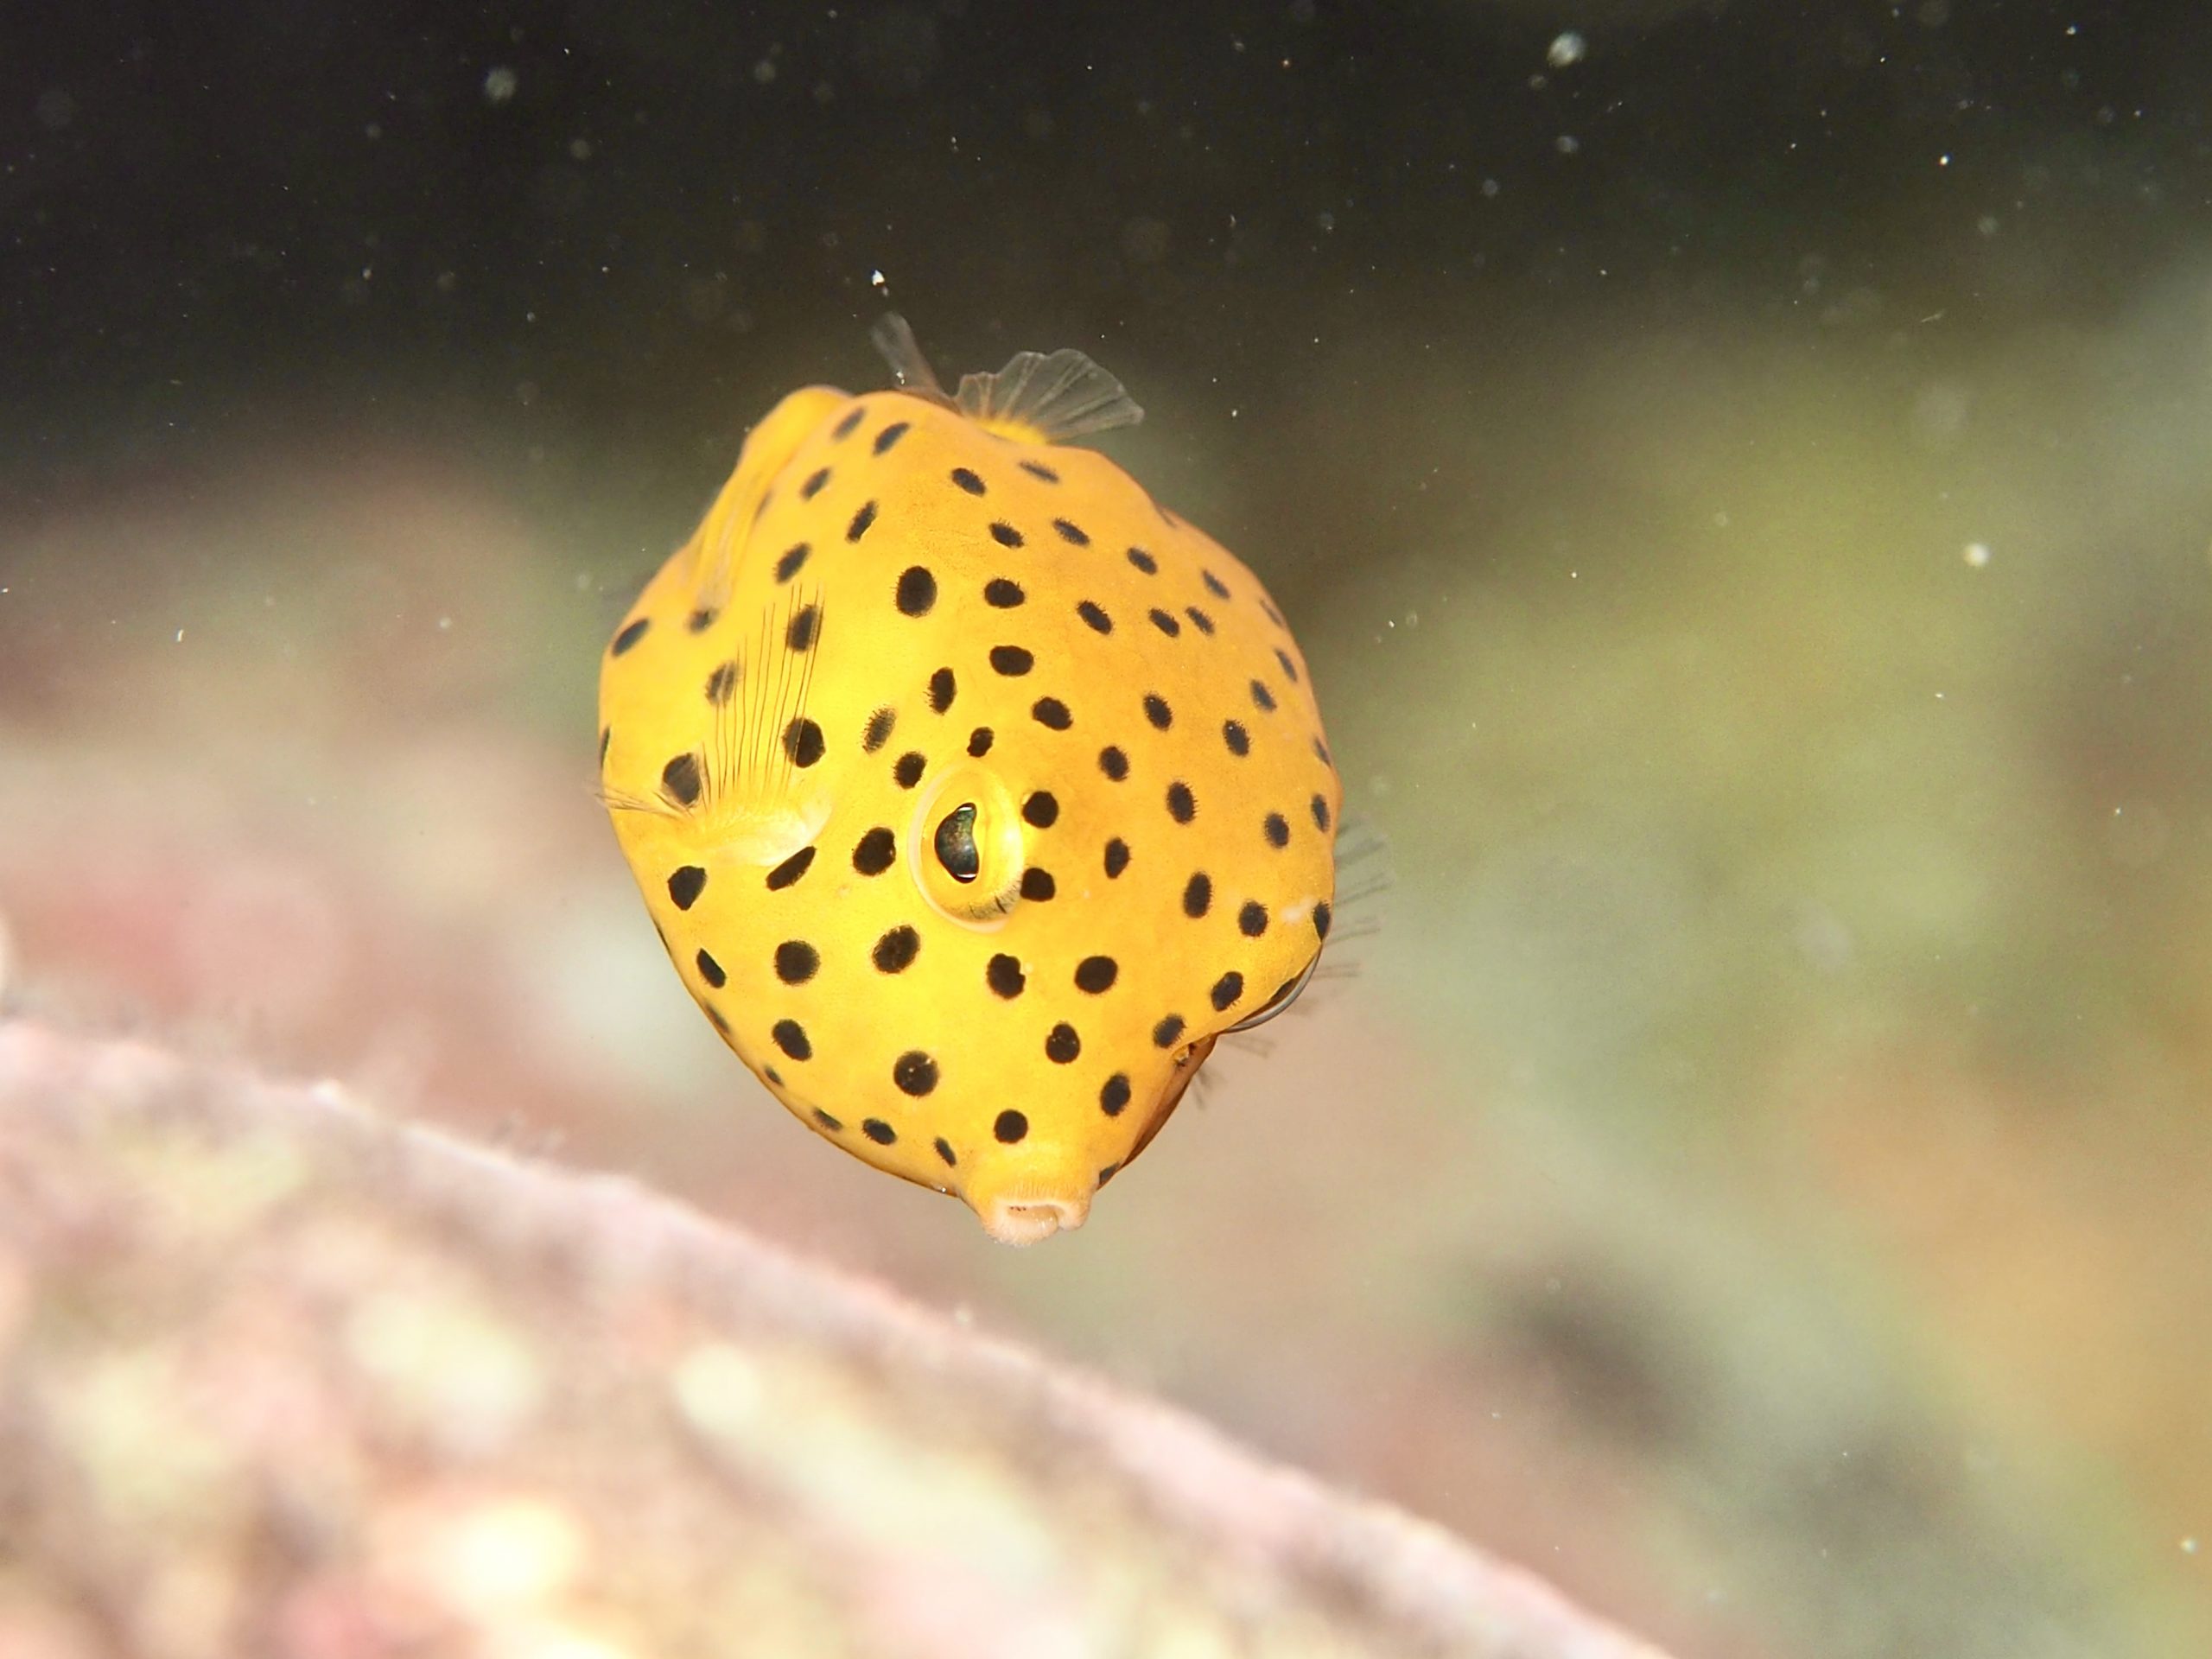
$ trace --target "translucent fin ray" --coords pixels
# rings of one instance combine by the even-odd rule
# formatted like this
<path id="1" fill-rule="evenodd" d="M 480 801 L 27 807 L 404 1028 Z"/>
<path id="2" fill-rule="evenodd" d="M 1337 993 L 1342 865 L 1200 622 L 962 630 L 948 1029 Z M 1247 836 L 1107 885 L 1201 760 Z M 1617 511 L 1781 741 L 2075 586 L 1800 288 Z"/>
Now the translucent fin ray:
<path id="1" fill-rule="evenodd" d="M 962 376 L 957 398 L 946 395 L 904 317 L 895 312 L 884 314 L 870 328 L 870 340 L 888 364 L 898 386 L 913 394 L 957 407 L 971 419 L 996 426 L 1017 426 L 1048 442 L 1138 423 L 1143 414 L 1120 381 L 1080 351 L 1065 348 L 1048 354 L 1027 351 L 1018 353 L 997 373 L 973 372 Z"/>
<path id="2" fill-rule="evenodd" d="M 1143 414 L 1119 380 L 1080 351 L 1065 347 L 1048 355 L 1033 352 L 1018 352 L 997 374 L 977 372 L 963 375 L 957 401 L 962 411 L 977 421 L 1015 424 L 1030 429 L 1048 442 L 1138 423 Z"/>
<path id="3" fill-rule="evenodd" d="M 888 363 L 898 386 L 939 403 L 950 404 L 906 319 L 896 312 L 884 314 L 870 328 L 870 341 Z"/>
<path id="4" fill-rule="evenodd" d="M 762 607 L 756 639 L 733 658 L 731 692 L 716 708 L 705 749 L 704 789 L 699 809 L 705 823 L 721 828 L 784 800 L 795 786 L 797 766 L 784 741 L 791 723 L 804 717 L 810 701 L 816 660 L 826 630 L 827 607 L 819 589 L 794 587 Z M 781 648 L 801 610 L 810 607 L 816 612 L 810 648 L 800 652 Z"/>

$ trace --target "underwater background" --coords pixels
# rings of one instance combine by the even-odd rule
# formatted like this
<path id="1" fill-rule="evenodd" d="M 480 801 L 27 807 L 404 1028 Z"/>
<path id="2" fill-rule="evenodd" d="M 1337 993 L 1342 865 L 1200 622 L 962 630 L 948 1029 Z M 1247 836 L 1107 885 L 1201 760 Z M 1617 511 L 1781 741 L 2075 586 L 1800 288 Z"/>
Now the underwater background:
<path id="1" fill-rule="evenodd" d="M 2147 1656 L 2212 1651 L 2212 16 L 2193 7 L 2025 3 L 1010 4 L 245 4 L 16 11 L 0 28 L 0 983 L 11 1011 L 237 1056 L 578 1168 L 613 1170 L 1203 1414 L 1263 1451 L 1435 1520 L 1685 1656 Z M 1298 1013 L 1217 1055 L 1173 1123 L 1076 1234 L 1020 1254 L 991 1244 L 957 1207 L 817 1145 L 725 1051 L 671 973 L 594 795 L 594 684 L 606 635 L 721 483 L 748 426 L 792 386 L 885 385 L 867 327 L 895 306 L 945 374 L 1075 346 L 1125 380 L 1147 418 L 1099 446 L 1262 575 L 1306 648 L 1353 818 L 1384 839 Z"/>

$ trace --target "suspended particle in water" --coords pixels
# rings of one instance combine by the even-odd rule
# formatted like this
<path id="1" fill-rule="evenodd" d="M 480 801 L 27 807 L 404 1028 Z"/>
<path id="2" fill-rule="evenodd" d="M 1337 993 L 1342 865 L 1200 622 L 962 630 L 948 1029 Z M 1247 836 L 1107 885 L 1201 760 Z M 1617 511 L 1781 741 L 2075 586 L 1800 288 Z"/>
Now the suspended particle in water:
<path id="1" fill-rule="evenodd" d="M 512 67 L 499 65 L 488 71 L 483 81 L 483 94 L 488 103 L 495 106 L 505 105 L 513 98 L 518 87 L 518 77 Z"/>
<path id="2" fill-rule="evenodd" d="M 1979 569 L 1987 567 L 1991 558 L 1991 550 L 1986 543 L 1974 542 L 1965 545 L 1962 554 L 1964 561 L 1970 568 Z"/>
<path id="3" fill-rule="evenodd" d="M 1564 69 L 1581 60 L 1586 53 L 1586 43 L 1584 37 L 1577 32 L 1570 30 L 1560 33 L 1551 42 L 1547 52 L 1547 61 L 1554 69 Z"/>

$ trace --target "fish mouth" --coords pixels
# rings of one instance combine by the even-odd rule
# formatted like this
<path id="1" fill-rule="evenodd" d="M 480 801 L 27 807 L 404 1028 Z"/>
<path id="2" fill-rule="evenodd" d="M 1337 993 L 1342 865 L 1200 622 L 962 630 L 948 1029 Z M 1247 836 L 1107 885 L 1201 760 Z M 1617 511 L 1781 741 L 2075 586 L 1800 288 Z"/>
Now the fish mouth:
<path id="1" fill-rule="evenodd" d="M 1071 1231 L 1081 1227 L 1087 1217 L 1090 1199 L 1088 1195 L 1078 1198 L 1035 1196 L 998 1198 L 975 1206 L 985 1230 L 998 1243 L 1020 1247 L 1033 1244 L 1063 1231 Z"/>

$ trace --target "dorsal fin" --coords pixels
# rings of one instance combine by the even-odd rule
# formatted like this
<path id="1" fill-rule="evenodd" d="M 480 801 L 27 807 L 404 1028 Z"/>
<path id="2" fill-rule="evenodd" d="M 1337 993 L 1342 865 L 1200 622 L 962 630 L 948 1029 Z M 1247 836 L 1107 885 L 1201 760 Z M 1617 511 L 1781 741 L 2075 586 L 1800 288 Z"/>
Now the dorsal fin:
<path id="1" fill-rule="evenodd" d="M 1027 351 L 1018 353 L 997 373 L 971 372 L 962 377 L 957 400 L 945 395 L 903 316 L 887 312 L 871 329 L 871 340 L 888 362 L 901 389 L 957 407 L 964 415 L 1002 435 L 1048 443 L 1139 423 L 1143 412 L 1116 378 L 1081 352 L 1066 348 L 1047 354 Z"/>
<path id="2" fill-rule="evenodd" d="M 870 329 L 870 341 L 886 359 L 899 388 L 948 406 L 953 402 L 944 391 L 906 321 L 899 313 L 890 312 L 880 317 Z"/>
<path id="3" fill-rule="evenodd" d="M 1018 352 L 997 374 L 977 372 L 963 375 L 957 401 L 963 413 L 995 429 L 1021 429 L 1048 443 L 1139 423 L 1143 414 L 1119 380 L 1080 351 L 1065 347 L 1048 355 L 1032 352 Z"/>

